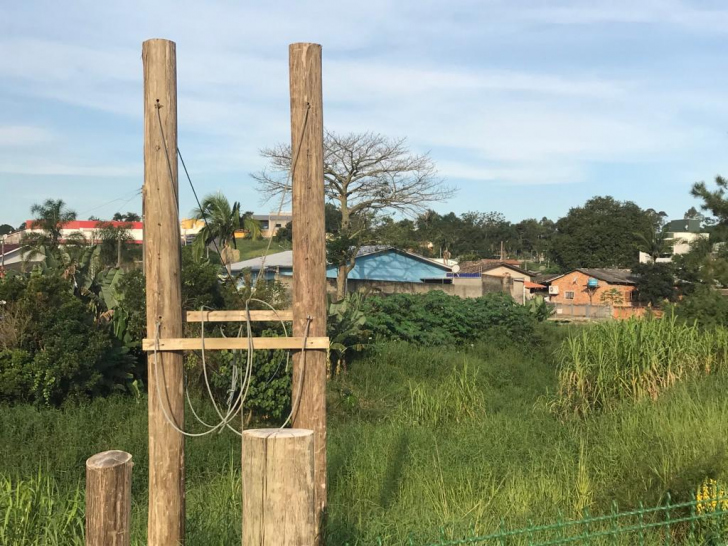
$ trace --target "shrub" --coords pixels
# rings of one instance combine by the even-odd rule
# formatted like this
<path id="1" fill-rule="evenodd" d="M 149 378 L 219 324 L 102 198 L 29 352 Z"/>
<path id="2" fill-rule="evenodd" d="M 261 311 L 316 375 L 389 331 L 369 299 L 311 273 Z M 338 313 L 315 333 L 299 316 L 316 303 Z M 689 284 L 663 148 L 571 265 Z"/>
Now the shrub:
<path id="1" fill-rule="evenodd" d="M 286 351 L 267 351 L 255 350 L 253 359 L 250 382 L 244 405 L 244 409 L 247 417 L 255 416 L 265 419 L 279 419 L 286 416 L 290 410 L 291 388 L 291 359 L 287 359 Z M 241 382 L 246 372 L 247 360 L 247 352 L 211 351 L 205 354 L 208 377 L 217 405 L 222 408 L 227 408 L 229 396 L 236 400 L 239 395 Z M 194 390 L 202 391 L 202 398 L 208 397 L 205 385 L 200 353 L 189 353 L 185 365 L 188 377 L 188 383 Z M 275 333 L 271 331 L 266 331 L 262 334 L 271 338 Z"/>
<path id="2" fill-rule="evenodd" d="M 639 303 L 650 304 L 654 306 L 661 306 L 665 301 L 669 302 L 674 301 L 677 295 L 674 266 L 669 263 L 655 263 L 651 264 L 640 264 L 634 267 L 631 271 L 637 276 L 636 285 L 636 292 Z"/>
<path id="3" fill-rule="evenodd" d="M 102 395 L 125 386 L 132 378 L 130 373 L 133 363 L 124 349 L 116 343 L 108 325 L 95 322 L 93 312 L 78 298 L 74 296 L 71 282 L 57 275 L 45 275 L 11 281 L 10 286 L 0 281 L 0 290 L 7 298 L 3 316 L 23 317 L 22 327 L 16 328 L 12 345 L 8 341 L 12 337 L 6 336 L 5 348 L 0 355 L 0 400 L 7 401 L 23 400 L 47 404 L 59 404 L 69 398 L 78 399 L 93 395 Z"/>
<path id="4" fill-rule="evenodd" d="M 372 297 L 367 300 L 364 311 L 367 316 L 367 326 L 375 336 L 381 339 L 400 340 L 426 345 L 446 345 L 467 341 L 472 341 L 487 335 L 503 336 L 521 342 L 529 340 L 534 331 L 536 319 L 527 307 L 517 304 L 509 295 L 499 293 L 489 294 L 479 298 L 465 299 L 438 291 L 432 291 L 424 294 L 400 294 L 384 297 Z"/>
<path id="5" fill-rule="evenodd" d="M 699 286 L 690 294 L 674 306 L 674 313 L 681 319 L 690 324 L 696 323 L 705 327 L 728 326 L 728 299 L 716 290 L 705 286 Z"/>
<path id="6" fill-rule="evenodd" d="M 655 398 L 663 391 L 677 382 L 693 376 L 710 373 L 725 367 L 728 360 L 728 330 L 722 328 L 707 330 L 680 321 L 671 313 L 660 319 L 632 319 L 625 321 L 613 321 L 596 324 L 571 335 L 563 343 L 560 350 L 559 391 L 553 407 L 562 414 L 574 413 L 584 415 L 596 410 L 608 409 L 624 399 L 638 400 L 645 398 Z"/>

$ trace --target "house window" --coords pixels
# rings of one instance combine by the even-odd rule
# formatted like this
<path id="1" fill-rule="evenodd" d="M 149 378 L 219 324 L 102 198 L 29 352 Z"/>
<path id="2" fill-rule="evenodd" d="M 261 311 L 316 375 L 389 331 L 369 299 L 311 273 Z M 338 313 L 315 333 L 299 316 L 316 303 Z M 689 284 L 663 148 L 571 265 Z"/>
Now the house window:
<path id="1" fill-rule="evenodd" d="M 573 291 L 565 291 L 565 299 L 570 300 L 576 299 L 575 298 L 575 292 Z"/>

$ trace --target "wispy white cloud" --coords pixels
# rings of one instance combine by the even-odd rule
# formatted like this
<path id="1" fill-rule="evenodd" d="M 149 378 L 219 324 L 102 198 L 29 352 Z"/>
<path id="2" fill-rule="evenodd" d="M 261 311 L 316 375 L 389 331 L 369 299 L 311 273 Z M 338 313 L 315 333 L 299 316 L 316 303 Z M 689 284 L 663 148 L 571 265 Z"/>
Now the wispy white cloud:
<path id="1" fill-rule="evenodd" d="M 234 191 L 248 191 L 247 173 L 262 167 L 258 148 L 289 139 L 287 45 L 306 39 L 324 44 L 325 122 L 337 131 L 375 131 L 394 136 L 406 136 L 417 151 L 431 151 L 444 177 L 504 185 L 589 182 L 592 164 L 603 162 L 694 162 L 717 163 L 715 137 L 728 120 L 721 66 L 698 82 L 683 74 L 692 63 L 651 42 L 650 32 L 677 33 L 688 44 L 728 30 L 728 7 L 721 2 L 690 2 L 686 0 L 605 1 L 579 0 L 466 0 L 448 6 L 437 0 L 353 3 L 325 0 L 320 2 L 242 3 L 159 0 L 152 8 L 139 0 L 117 5 L 95 2 L 41 4 L 33 1 L 0 5 L 0 19 L 14 23 L 0 38 L 0 108 L 5 101 L 22 107 L 0 109 L 0 173 L 113 177 L 141 175 L 142 40 L 156 35 L 177 40 L 180 144 L 195 175 L 214 185 L 220 180 Z M 644 48 L 614 49 L 623 38 Z"/>
<path id="2" fill-rule="evenodd" d="M 99 165 L 71 164 L 59 162 L 45 161 L 33 161 L 35 162 L 20 163 L 4 162 L 0 163 L 0 173 L 8 174 L 23 175 L 66 176 L 99 177 L 123 177 L 134 176 L 141 177 L 143 172 L 143 168 L 141 164 L 131 165 Z"/>
<path id="3" fill-rule="evenodd" d="M 549 4 L 539 3 L 527 8 L 512 12 L 518 17 L 552 24 L 569 25 L 578 25 L 607 23 L 646 24 L 652 25 L 667 24 L 673 26 L 723 33 L 728 32 L 728 8 L 724 3 L 714 2 L 712 6 L 705 2 L 693 2 L 678 0 L 643 0 L 636 2 L 629 0 L 589 1 L 575 0 L 553 2 Z"/>
<path id="4" fill-rule="evenodd" d="M 47 144 L 53 140 L 53 136 L 52 132 L 44 128 L 35 126 L 15 125 L 8 125 L 4 126 L 0 125 L 0 147 L 23 147 L 32 146 L 40 144 Z"/>

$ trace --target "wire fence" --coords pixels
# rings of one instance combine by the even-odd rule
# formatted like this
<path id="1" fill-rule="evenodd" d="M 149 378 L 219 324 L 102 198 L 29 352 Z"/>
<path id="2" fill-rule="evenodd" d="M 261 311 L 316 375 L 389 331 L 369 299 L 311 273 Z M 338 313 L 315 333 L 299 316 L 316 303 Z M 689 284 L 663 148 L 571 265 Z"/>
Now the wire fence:
<path id="1" fill-rule="evenodd" d="M 492 546 L 552 546 L 572 544 L 596 546 L 627 545 L 651 546 L 655 545 L 696 545 L 715 546 L 728 544 L 728 496 L 714 495 L 708 490 L 705 495 L 700 493 L 689 502 L 673 503 L 668 495 L 664 504 L 656 507 L 639 507 L 634 510 L 619 512 L 615 504 L 608 515 L 592 516 L 585 510 L 581 519 L 569 520 L 558 519 L 555 523 L 544 525 L 533 525 L 513 530 L 508 530 L 502 521 L 499 529 L 491 534 L 454 539 L 443 529 L 440 540 L 425 546 L 485 545 Z M 377 545 L 395 544 L 383 539 L 379 539 Z M 411 539 L 404 543 L 413 546 L 418 543 Z"/>

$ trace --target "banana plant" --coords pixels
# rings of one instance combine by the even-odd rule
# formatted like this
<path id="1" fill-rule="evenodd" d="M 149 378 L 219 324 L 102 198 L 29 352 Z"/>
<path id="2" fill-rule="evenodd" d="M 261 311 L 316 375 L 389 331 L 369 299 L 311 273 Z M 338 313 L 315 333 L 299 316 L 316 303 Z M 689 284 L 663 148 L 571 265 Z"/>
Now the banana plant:
<path id="1" fill-rule="evenodd" d="M 343 300 L 337 302 L 329 301 L 327 327 L 330 343 L 332 376 L 341 371 L 346 371 L 347 361 L 346 362 L 347 352 L 351 351 L 358 352 L 365 349 L 369 337 L 365 327 L 366 323 L 366 316 L 363 309 L 365 298 L 362 294 L 354 293 L 346 296 Z"/>

